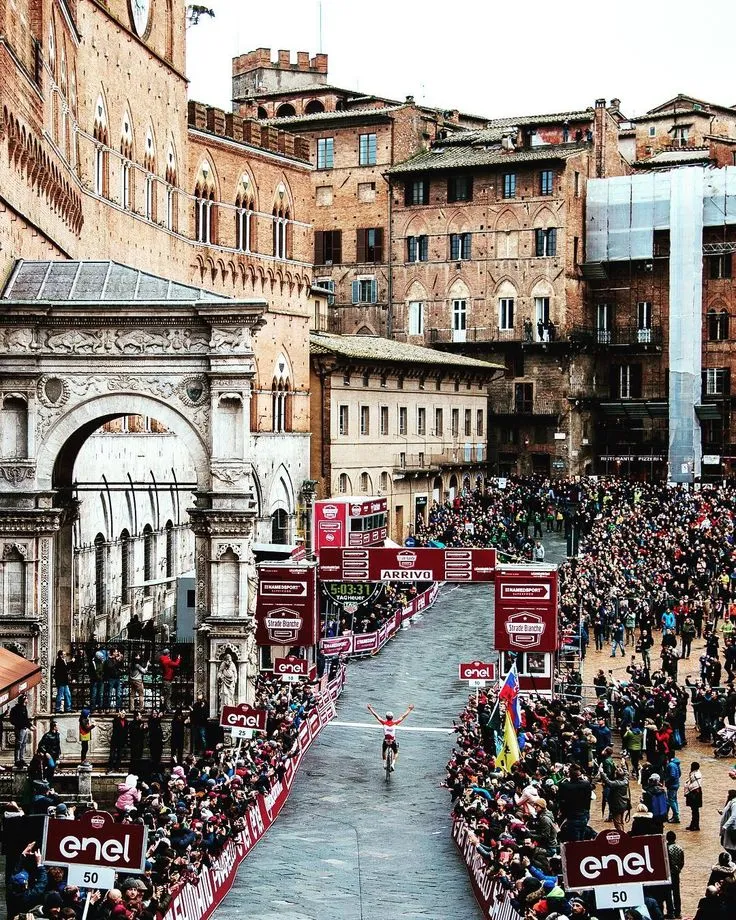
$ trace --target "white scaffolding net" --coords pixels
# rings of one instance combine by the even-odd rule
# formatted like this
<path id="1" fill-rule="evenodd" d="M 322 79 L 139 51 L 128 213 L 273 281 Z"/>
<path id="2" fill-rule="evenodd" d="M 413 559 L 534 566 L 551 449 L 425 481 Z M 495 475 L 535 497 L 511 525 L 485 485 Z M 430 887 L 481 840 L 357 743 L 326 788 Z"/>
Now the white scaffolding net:
<path id="1" fill-rule="evenodd" d="M 701 473 L 701 431 L 695 408 L 701 401 L 702 329 L 703 204 L 704 174 L 702 167 L 673 170 L 670 175 L 669 346 L 669 460 L 670 479 L 675 482 L 689 482 Z"/>

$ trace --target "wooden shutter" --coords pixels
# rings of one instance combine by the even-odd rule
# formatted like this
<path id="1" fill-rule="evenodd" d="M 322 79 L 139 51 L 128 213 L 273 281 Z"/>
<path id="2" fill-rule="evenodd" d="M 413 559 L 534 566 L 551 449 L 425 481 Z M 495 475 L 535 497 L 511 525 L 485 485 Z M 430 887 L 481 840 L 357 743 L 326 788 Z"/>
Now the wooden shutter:
<path id="1" fill-rule="evenodd" d="M 405 184 L 405 206 L 409 206 L 413 204 L 412 195 L 413 184 L 412 180 L 408 180 Z"/>
<path id="2" fill-rule="evenodd" d="M 407 262 L 411 263 L 416 261 L 417 237 L 411 236 L 407 238 Z"/>
<path id="3" fill-rule="evenodd" d="M 468 232 L 468 233 L 463 234 L 463 258 L 467 259 L 471 259 L 472 245 L 472 234 Z"/>
<path id="4" fill-rule="evenodd" d="M 450 234 L 450 257 L 451 261 L 455 261 L 459 260 L 460 254 L 459 255 L 460 238 L 458 234 Z"/>
<path id="5" fill-rule="evenodd" d="M 630 394 L 631 398 L 642 398 L 643 388 L 643 370 L 641 364 L 630 365 Z"/>
<path id="6" fill-rule="evenodd" d="M 422 201 L 421 203 L 425 205 L 429 204 L 429 196 L 430 184 L 429 179 L 423 179 L 422 182 Z"/>
<path id="7" fill-rule="evenodd" d="M 457 201 L 457 194 L 456 177 L 448 177 L 447 194 L 448 202 L 453 202 Z"/>
<path id="8" fill-rule="evenodd" d="M 356 232 L 356 261 L 361 263 L 366 261 L 366 229 L 358 229 Z"/>
<path id="9" fill-rule="evenodd" d="M 316 264 L 324 264 L 325 260 L 324 251 L 324 231 L 315 231 L 314 237 L 315 251 L 314 260 Z"/>
<path id="10" fill-rule="evenodd" d="M 467 190 L 466 201 L 472 201 L 473 197 L 473 177 L 468 175 L 465 179 Z"/>
<path id="11" fill-rule="evenodd" d="M 609 371 L 610 377 L 610 398 L 615 400 L 620 398 L 620 375 L 621 365 L 616 364 L 612 364 Z"/>
<path id="12" fill-rule="evenodd" d="M 730 368 L 724 368 L 722 372 L 723 374 L 723 396 L 730 396 Z"/>
<path id="13" fill-rule="evenodd" d="M 548 231 L 548 241 L 547 254 L 550 256 L 556 256 L 557 240 L 557 228 L 550 228 Z"/>
<path id="14" fill-rule="evenodd" d="M 378 263 L 383 262 L 383 228 L 375 228 L 374 262 Z"/>
<path id="15" fill-rule="evenodd" d="M 352 303 L 356 304 L 360 302 L 360 282 L 356 280 L 352 282 Z"/>
<path id="16" fill-rule="evenodd" d="M 706 402 L 709 397 L 707 386 L 707 370 L 703 370 L 701 373 L 701 401 Z M 669 389 L 668 391 L 668 397 L 669 395 Z"/>
<path id="17" fill-rule="evenodd" d="M 428 261 L 428 235 L 423 235 L 419 237 L 419 261 Z"/>
<path id="18" fill-rule="evenodd" d="M 540 229 L 535 229 L 535 255 L 538 257 L 542 256 L 544 252 L 544 230 Z"/>
<path id="19" fill-rule="evenodd" d="M 342 230 L 331 231 L 332 235 L 332 258 L 333 264 L 341 264 L 343 260 L 342 257 Z"/>

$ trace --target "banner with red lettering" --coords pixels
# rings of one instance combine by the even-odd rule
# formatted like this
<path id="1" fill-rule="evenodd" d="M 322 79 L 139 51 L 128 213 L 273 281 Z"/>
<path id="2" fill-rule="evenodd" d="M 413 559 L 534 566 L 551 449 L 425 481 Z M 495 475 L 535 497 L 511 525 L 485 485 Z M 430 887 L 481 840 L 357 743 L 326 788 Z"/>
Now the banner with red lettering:
<path id="1" fill-rule="evenodd" d="M 518 916 L 511 902 L 509 893 L 490 873 L 486 862 L 468 838 L 468 825 L 460 819 L 454 819 L 452 826 L 452 835 L 465 861 L 470 881 L 477 901 L 483 912 L 484 917 L 493 920 L 518 920 Z"/>
<path id="2" fill-rule="evenodd" d="M 267 795 L 260 795 L 246 814 L 246 829 L 236 838 L 230 841 L 211 867 L 202 870 L 198 876 L 196 884 L 185 882 L 177 887 L 165 915 L 159 914 L 159 920 L 207 920 L 226 896 L 233 884 L 239 865 L 274 822 L 287 800 L 298 768 L 309 747 L 324 726 L 336 716 L 335 702 L 345 684 L 345 671 L 344 666 L 320 695 L 318 707 L 311 710 L 299 729 L 300 750 L 296 757 L 289 761 L 283 781 L 276 782 Z"/>
<path id="3" fill-rule="evenodd" d="M 404 621 L 432 606 L 438 594 L 440 585 L 435 583 L 420 595 L 416 596 L 409 604 L 396 613 L 393 619 L 389 619 L 378 631 L 372 633 L 344 634 L 338 637 L 323 638 L 320 642 L 321 653 L 326 657 L 332 657 L 340 655 L 355 657 L 376 654 L 396 633 Z"/>

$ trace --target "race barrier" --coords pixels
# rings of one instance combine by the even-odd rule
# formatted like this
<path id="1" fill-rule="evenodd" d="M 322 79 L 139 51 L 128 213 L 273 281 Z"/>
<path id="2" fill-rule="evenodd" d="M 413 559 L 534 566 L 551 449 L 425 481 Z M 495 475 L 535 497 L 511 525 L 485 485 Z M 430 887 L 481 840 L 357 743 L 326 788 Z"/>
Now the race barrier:
<path id="1" fill-rule="evenodd" d="M 298 768 L 309 747 L 321 731 L 336 715 L 335 703 L 345 684 L 345 667 L 330 681 L 323 680 L 318 706 L 310 711 L 299 727 L 299 753 L 289 761 L 283 780 L 276 783 L 267 795 L 260 795 L 245 815 L 245 828 L 238 837 L 230 841 L 211 866 L 200 873 L 194 882 L 186 881 L 176 887 L 166 914 L 159 914 L 159 920 L 207 920 L 232 888 L 239 865 L 263 836 L 276 819 L 288 798 Z"/>
<path id="2" fill-rule="evenodd" d="M 440 583 L 435 582 L 421 594 L 416 596 L 410 603 L 397 612 L 375 632 L 370 633 L 344 634 L 338 637 L 325 638 L 320 641 L 320 649 L 325 657 L 343 656 L 358 657 L 376 655 L 401 627 L 403 623 L 432 606 L 439 592 Z"/>
<path id="3" fill-rule="evenodd" d="M 483 857 L 475 848 L 468 836 L 468 826 L 462 819 L 454 818 L 452 828 L 452 836 L 465 862 L 475 897 L 483 912 L 484 917 L 494 920 L 518 920 L 518 915 L 511 902 L 510 894 L 490 873 Z"/>

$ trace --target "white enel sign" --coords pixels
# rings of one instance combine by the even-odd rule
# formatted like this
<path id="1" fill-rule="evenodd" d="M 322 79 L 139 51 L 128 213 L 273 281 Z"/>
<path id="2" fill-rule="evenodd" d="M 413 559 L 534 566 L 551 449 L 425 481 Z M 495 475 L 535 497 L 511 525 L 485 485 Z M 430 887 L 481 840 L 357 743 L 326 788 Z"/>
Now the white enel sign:
<path id="1" fill-rule="evenodd" d="M 71 864 L 68 867 L 68 876 L 66 884 L 69 886 L 76 886 L 80 888 L 91 889 L 111 889 L 115 887 L 115 882 L 116 870 L 112 868 L 100 868 L 100 867 Z"/>
<path id="2" fill-rule="evenodd" d="M 301 675 L 295 674 L 283 673 L 280 675 L 282 682 L 292 683 L 298 683 L 301 679 Z"/>
<path id="3" fill-rule="evenodd" d="M 624 884 L 595 886 L 596 908 L 601 909 L 611 908 L 615 909 L 636 908 L 644 905 L 643 885 L 639 883 L 628 883 Z"/>
<path id="4" fill-rule="evenodd" d="M 485 688 L 487 684 L 487 680 L 477 679 L 472 679 L 468 681 L 469 689 L 478 689 Z"/>

